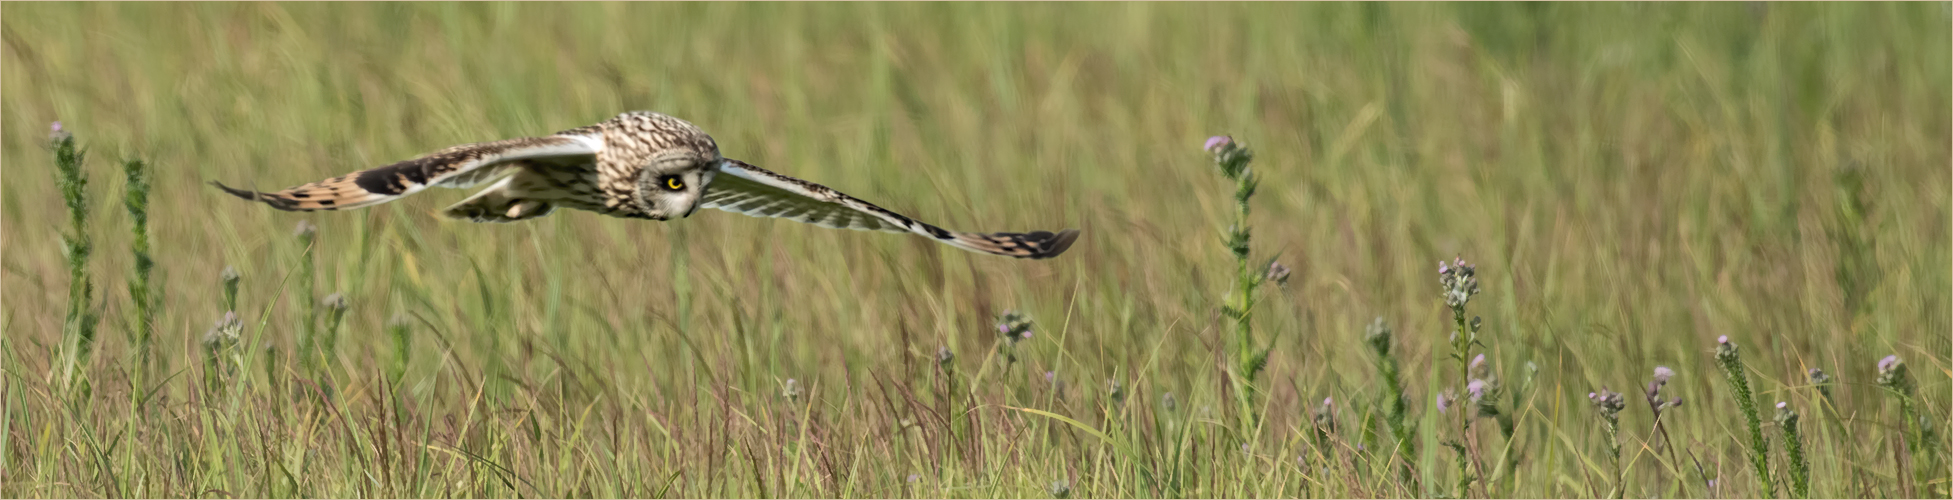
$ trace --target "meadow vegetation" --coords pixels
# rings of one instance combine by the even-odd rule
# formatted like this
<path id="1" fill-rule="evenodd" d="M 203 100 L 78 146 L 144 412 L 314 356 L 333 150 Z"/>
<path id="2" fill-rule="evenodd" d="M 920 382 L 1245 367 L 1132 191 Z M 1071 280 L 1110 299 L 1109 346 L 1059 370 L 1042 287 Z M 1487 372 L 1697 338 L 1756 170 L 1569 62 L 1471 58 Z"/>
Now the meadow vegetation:
<path id="1" fill-rule="evenodd" d="M 8 3 L 0 7 L 0 225 L 0 497 L 1948 497 L 1953 371 L 1953 196 L 1949 6 L 1945 3 L 1065 4 Z M 834 230 L 710 211 L 667 224 L 571 212 L 511 225 L 454 223 L 434 214 L 466 193 L 440 190 L 357 212 L 296 214 L 238 201 L 204 184 L 210 180 L 271 190 L 400 160 L 454 144 L 551 133 L 641 108 L 681 116 L 712 133 L 727 156 L 813 180 L 944 227 L 984 231 L 1082 229 L 1078 243 L 1056 260 L 1020 261 L 963 252 L 912 236 Z"/>

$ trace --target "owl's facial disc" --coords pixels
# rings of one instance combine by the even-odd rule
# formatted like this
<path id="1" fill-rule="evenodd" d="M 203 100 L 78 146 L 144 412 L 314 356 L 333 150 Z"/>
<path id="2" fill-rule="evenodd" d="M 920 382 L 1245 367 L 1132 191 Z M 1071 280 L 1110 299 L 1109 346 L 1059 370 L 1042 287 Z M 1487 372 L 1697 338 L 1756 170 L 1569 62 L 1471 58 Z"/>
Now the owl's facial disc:
<path id="1" fill-rule="evenodd" d="M 718 162 L 687 155 L 659 158 L 640 171 L 634 200 L 648 217 L 658 220 L 668 220 L 674 217 L 688 217 L 701 204 L 705 186 L 711 180 L 712 168 Z"/>

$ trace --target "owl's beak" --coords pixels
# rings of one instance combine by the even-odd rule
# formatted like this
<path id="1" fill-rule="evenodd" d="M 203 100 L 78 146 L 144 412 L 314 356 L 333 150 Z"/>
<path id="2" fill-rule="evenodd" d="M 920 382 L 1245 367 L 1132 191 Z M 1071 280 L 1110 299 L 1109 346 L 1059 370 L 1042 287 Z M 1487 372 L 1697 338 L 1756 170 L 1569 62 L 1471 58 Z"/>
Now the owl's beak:
<path id="1" fill-rule="evenodd" d="M 683 214 L 683 218 L 689 218 L 692 214 L 698 210 L 702 203 L 695 203 L 688 211 Z"/>

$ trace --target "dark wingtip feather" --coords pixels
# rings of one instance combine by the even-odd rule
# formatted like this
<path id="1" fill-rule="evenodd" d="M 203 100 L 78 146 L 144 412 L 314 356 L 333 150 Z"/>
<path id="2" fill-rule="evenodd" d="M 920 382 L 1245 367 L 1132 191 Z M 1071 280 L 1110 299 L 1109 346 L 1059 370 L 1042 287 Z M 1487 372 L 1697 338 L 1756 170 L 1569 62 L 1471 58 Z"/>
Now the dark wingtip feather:
<path id="1" fill-rule="evenodd" d="M 289 211 L 294 210 L 293 204 L 288 200 L 272 196 L 268 196 L 264 193 L 233 188 L 214 180 L 209 183 L 229 194 L 248 201 L 260 201 L 277 209 Z"/>
<path id="2" fill-rule="evenodd" d="M 1037 240 L 1032 242 L 1038 250 L 1025 258 L 1038 259 L 1051 258 L 1060 255 L 1070 248 L 1076 240 L 1079 234 L 1078 229 L 1067 229 L 1055 234 L 1047 232 L 1036 232 L 1029 235 Z"/>

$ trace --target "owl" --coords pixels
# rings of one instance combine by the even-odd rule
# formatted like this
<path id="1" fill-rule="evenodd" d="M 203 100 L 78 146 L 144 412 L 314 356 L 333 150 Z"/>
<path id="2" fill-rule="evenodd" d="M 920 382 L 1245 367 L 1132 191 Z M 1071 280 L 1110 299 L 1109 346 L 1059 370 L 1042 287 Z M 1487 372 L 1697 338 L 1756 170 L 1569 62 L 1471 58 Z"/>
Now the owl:
<path id="1" fill-rule="evenodd" d="M 546 216 L 561 207 L 618 217 L 664 221 L 688 217 L 702 207 L 757 217 L 784 218 L 825 227 L 917 234 L 964 250 L 1016 258 L 1045 259 L 1064 253 L 1077 239 L 1078 230 L 982 233 L 952 231 L 924 223 L 832 189 L 722 156 L 713 138 L 689 122 L 658 112 L 627 112 L 605 122 L 550 135 L 455 146 L 409 160 L 273 192 L 260 192 L 233 188 L 213 180 L 215 186 L 232 195 L 288 211 L 351 210 L 385 203 L 434 187 L 463 188 L 486 185 L 484 189 L 442 211 L 446 217 L 477 222 L 514 222 Z"/>

